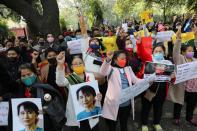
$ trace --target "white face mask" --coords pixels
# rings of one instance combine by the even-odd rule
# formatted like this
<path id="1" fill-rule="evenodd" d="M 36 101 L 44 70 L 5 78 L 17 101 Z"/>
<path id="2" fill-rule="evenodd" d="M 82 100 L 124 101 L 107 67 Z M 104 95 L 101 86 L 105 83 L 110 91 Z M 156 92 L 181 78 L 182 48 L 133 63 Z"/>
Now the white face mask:
<path id="1" fill-rule="evenodd" d="M 48 37 L 47 40 L 50 44 L 51 43 L 54 41 L 54 38 L 52 37 Z"/>

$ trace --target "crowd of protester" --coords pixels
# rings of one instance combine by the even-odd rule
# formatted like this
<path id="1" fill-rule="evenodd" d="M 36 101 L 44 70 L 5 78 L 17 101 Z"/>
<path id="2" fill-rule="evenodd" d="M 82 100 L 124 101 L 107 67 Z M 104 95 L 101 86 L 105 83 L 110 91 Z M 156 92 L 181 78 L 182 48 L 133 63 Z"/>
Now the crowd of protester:
<path id="1" fill-rule="evenodd" d="M 190 62 L 195 61 L 197 57 L 197 19 L 196 14 L 180 20 L 176 15 L 170 25 L 161 21 L 146 23 L 134 20 L 128 20 L 128 30 L 126 31 L 120 26 L 110 26 L 104 25 L 100 27 L 92 27 L 92 29 L 87 31 L 88 37 L 90 37 L 89 43 L 88 54 L 97 58 L 96 64 L 102 67 L 99 73 L 88 72 L 84 69 L 89 67 L 85 64 L 81 54 L 71 55 L 67 43 L 69 41 L 80 39 L 84 37 L 80 30 L 72 31 L 67 31 L 56 36 L 51 32 L 45 35 L 41 35 L 34 39 L 29 37 L 28 40 L 24 37 L 19 38 L 11 37 L 7 38 L 1 43 L 0 60 L 0 102 L 5 101 L 9 101 L 13 98 L 39 98 L 43 99 L 45 94 L 50 94 L 52 98 L 50 102 L 42 101 L 44 113 L 44 131 L 63 131 L 68 129 L 72 131 L 99 131 L 99 117 L 77 122 L 70 92 L 69 92 L 71 85 L 97 80 L 99 85 L 100 95 L 94 96 L 101 101 L 102 107 L 102 117 L 104 118 L 109 131 L 115 131 L 119 120 L 121 131 L 128 131 L 127 123 L 129 123 L 128 118 L 130 117 L 131 109 L 134 105 L 134 101 L 128 101 L 119 105 L 118 98 L 121 90 L 140 82 L 143 78 L 145 62 L 150 61 L 168 64 L 173 64 L 178 65 Z M 148 120 L 151 108 L 153 105 L 153 126 L 156 131 L 161 131 L 163 130 L 160 124 L 162 117 L 162 109 L 169 91 L 173 99 L 170 100 L 174 103 L 174 119 L 173 123 L 178 126 L 182 125 L 180 119 L 182 107 L 186 102 L 186 121 L 193 126 L 197 126 L 197 121 L 195 121 L 193 113 L 195 109 L 197 101 L 197 78 L 179 84 L 173 85 L 173 88 L 169 90 L 169 84 L 172 83 L 176 76 L 172 73 L 171 78 L 171 82 L 153 82 L 147 91 L 140 94 L 141 98 L 141 119 L 142 131 L 148 131 Z M 147 31 L 144 36 L 152 36 L 153 42 L 152 54 L 146 54 L 147 52 L 139 48 L 142 43 L 142 36 L 139 34 L 134 34 L 141 30 Z M 156 33 L 171 30 L 176 33 L 176 42 L 170 41 L 166 44 L 157 41 L 155 37 Z M 106 52 L 102 40 L 97 37 L 109 37 L 111 36 L 117 36 L 116 43 L 119 51 L 112 51 Z M 193 43 L 181 44 L 181 33 L 194 32 L 195 38 Z M 12 111 L 10 107 L 8 118 L 8 126 L 0 127 L 0 131 L 12 131 Z M 135 35 L 136 43 L 132 42 L 130 35 Z M 96 122 L 93 127 L 91 125 L 92 121 Z M 38 93 L 38 91 L 44 92 L 44 94 Z"/>

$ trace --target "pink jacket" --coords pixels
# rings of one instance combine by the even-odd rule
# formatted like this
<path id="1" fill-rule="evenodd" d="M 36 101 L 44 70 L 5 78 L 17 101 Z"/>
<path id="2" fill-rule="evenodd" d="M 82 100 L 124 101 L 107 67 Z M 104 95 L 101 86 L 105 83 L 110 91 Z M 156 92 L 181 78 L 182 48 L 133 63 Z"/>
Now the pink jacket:
<path id="1" fill-rule="evenodd" d="M 112 120 L 117 120 L 117 116 L 119 108 L 119 99 L 122 87 L 121 86 L 121 82 L 120 73 L 118 69 L 119 68 L 113 67 L 112 68 L 110 61 L 109 63 L 105 61 L 104 62 L 101 67 L 100 72 L 101 74 L 105 76 L 109 76 L 110 73 L 112 69 L 113 68 L 113 71 L 108 81 L 108 88 L 106 94 L 103 108 L 103 112 L 102 113 L 104 118 L 106 118 Z M 140 79 L 138 79 L 134 74 L 131 68 L 132 67 L 125 67 L 124 69 L 126 74 L 128 78 L 129 84 L 130 86 L 137 83 L 142 80 Z M 131 103 L 134 104 L 134 102 Z M 131 106 L 134 107 L 134 105 Z"/>

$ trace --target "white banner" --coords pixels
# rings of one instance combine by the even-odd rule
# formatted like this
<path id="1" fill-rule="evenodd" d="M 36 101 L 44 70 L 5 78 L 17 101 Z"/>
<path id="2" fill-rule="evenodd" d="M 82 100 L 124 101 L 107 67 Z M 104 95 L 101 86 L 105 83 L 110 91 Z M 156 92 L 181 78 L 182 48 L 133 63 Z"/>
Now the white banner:
<path id="1" fill-rule="evenodd" d="M 177 66 L 176 79 L 175 84 L 176 84 L 189 80 L 196 78 L 197 78 L 197 61 L 192 62 L 183 64 Z"/>
<path id="2" fill-rule="evenodd" d="M 149 88 L 149 83 L 145 80 L 144 80 L 139 83 L 135 85 L 134 85 L 131 87 L 126 88 L 121 91 L 120 100 L 119 99 L 120 104 L 124 103 L 131 99 L 132 99 L 140 94 Z"/>
<path id="3" fill-rule="evenodd" d="M 126 33 L 128 30 L 128 24 L 126 23 L 122 23 L 122 27 Z"/>
<path id="4" fill-rule="evenodd" d="M 77 39 L 79 40 L 68 41 L 67 43 L 68 47 L 70 50 L 70 54 L 78 54 L 82 53 L 81 48 L 82 43 L 82 39 Z"/>
<path id="5" fill-rule="evenodd" d="M 157 40 L 157 42 L 160 42 L 171 41 L 172 36 L 175 34 L 173 31 L 165 31 L 161 32 L 158 32 L 156 36 Z"/>
<path id="6" fill-rule="evenodd" d="M 0 126 L 7 126 L 8 124 L 8 116 L 9 106 L 8 102 L 0 102 Z"/>

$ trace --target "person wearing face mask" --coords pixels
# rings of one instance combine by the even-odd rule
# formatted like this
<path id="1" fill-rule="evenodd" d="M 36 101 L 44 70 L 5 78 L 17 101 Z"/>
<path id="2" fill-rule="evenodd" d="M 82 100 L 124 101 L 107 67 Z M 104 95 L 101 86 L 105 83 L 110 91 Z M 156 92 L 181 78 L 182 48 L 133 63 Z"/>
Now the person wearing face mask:
<path id="1" fill-rule="evenodd" d="M 140 58 L 138 58 L 136 51 L 136 49 L 135 49 L 131 40 L 130 36 L 128 36 L 126 42 L 126 46 L 125 44 L 126 48 L 125 46 L 126 53 L 128 60 L 128 65 L 132 67 L 130 68 L 132 68 L 134 73 L 137 74 L 140 70 L 142 65 L 141 62 Z"/>
<path id="2" fill-rule="evenodd" d="M 81 39 L 83 37 L 81 33 L 81 30 L 80 29 L 75 31 L 75 35 L 76 39 Z"/>
<path id="3" fill-rule="evenodd" d="M 193 79 L 174 85 L 174 87 L 170 91 L 169 95 L 170 94 L 169 98 L 174 102 L 174 121 L 173 123 L 178 126 L 182 125 L 181 124 L 180 122 L 181 110 L 184 103 L 184 99 L 186 102 L 186 120 L 188 124 L 196 127 L 197 125 L 197 123 L 195 119 L 194 118 L 193 114 L 195 107 L 197 99 L 197 79 Z M 181 29 L 180 27 L 177 33 L 177 40 L 175 44 L 174 43 L 173 55 L 173 59 L 175 64 L 178 65 L 195 61 L 197 60 L 194 57 L 194 47 L 191 45 L 182 45 L 181 42 Z M 197 29 L 196 26 L 193 30 L 193 31 L 195 35 L 195 43 L 197 43 Z"/>
<path id="4" fill-rule="evenodd" d="M 8 49 L 7 52 L 7 58 L 6 67 L 10 76 L 13 80 L 15 80 L 19 79 L 18 70 L 19 66 L 24 62 L 21 60 L 20 53 L 19 49 L 16 47 L 12 47 Z"/>
<path id="5" fill-rule="evenodd" d="M 169 82 L 154 82 L 149 88 L 149 89 L 144 92 L 141 96 L 142 102 L 141 116 L 142 126 L 141 130 L 143 131 L 147 131 L 149 130 L 147 124 L 148 126 L 148 120 L 150 111 L 153 105 L 153 114 L 154 112 L 153 121 L 153 127 L 155 131 L 163 131 L 162 126 L 161 128 L 160 123 L 162 116 L 162 111 L 163 105 L 165 101 L 167 94 Z M 154 63 L 158 63 L 171 65 L 172 63 L 171 61 L 165 60 L 165 46 L 164 48 L 163 44 L 156 44 L 153 48 L 153 50 L 152 55 L 145 51 L 147 50 L 142 50 L 140 49 L 142 44 L 141 43 L 141 37 L 140 35 L 136 36 L 138 48 L 137 53 L 141 60 L 143 65 L 141 70 L 142 76 L 143 77 L 145 66 L 146 65 L 144 65 L 146 61 L 153 61 Z M 173 75 L 170 77 L 173 78 Z"/>
<path id="6" fill-rule="evenodd" d="M 65 109 L 64 106 L 63 98 L 59 92 L 51 86 L 47 84 L 42 84 L 39 80 L 36 70 L 32 64 L 28 63 L 21 65 L 19 68 L 20 79 L 17 83 L 14 89 L 15 89 L 10 96 L 12 98 L 39 98 L 43 99 L 42 101 L 44 120 L 44 130 L 49 131 L 59 131 L 61 130 L 64 123 L 65 123 L 66 119 L 64 116 Z M 9 121 L 8 125 L 9 131 L 12 131 L 12 117 L 11 112 L 12 112 L 10 107 L 9 112 Z M 46 95 L 50 96 L 50 99 L 46 99 Z"/>
<path id="7" fill-rule="evenodd" d="M 31 48 L 28 44 L 26 39 L 25 38 L 21 38 L 19 44 L 19 48 L 21 53 L 21 57 L 24 63 L 25 62 L 31 62 L 31 55 L 30 57 L 31 52 Z"/>
<path id="8" fill-rule="evenodd" d="M 46 48 L 49 48 L 50 47 L 57 51 L 58 51 L 60 44 L 58 44 L 55 40 L 55 38 L 53 34 L 49 33 L 48 32 L 46 40 L 47 46 Z"/>
<path id="9" fill-rule="evenodd" d="M 76 131 L 97 131 L 99 130 L 98 123 L 99 119 L 98 118 L 85 120 L 78 123 L 75 115 L 73 101 L 71 96 L 71 92 L 69 92 L 70 85 L 78 84 L 81 83 L 85 82 L 94 81 L 95 79 L 94 74 L 85 72 L 85 66 L 83 60 L 78 56 L 74 56 L 71 64 L 71 68 L 73 71 L 74 72 L 65 77 L 64 73 L 65 71 L 64 62 L 65 64 L 65 56 L 64 52 L 62 52 L 57 56 L 58 66 L 57 64 L 56 75 L 56 82 L 58 86 L 65 87 L 65 85 L 68 89 L 68 99 L 66 107 L 66 114 L 67 120 L 65 129 L 64 129 L 65 131 L 71 129 L 71 130 Z M 100 94 L 96 96 L 101 100 L 101 94 Z M 69 129 L 67 129 L 68 127 Z"/>
<path id="10" fill-rule="evenodd" d="M 38 66 L 40 70 L 40 80 L 44 83 L 50 84 L 51 85 L 61 93 L 64 98 L 66 98 L 66 94 L 67 94 L 65 90 L 61 90 L 63 89 L 61 88 L 57 85 L 55 81 L 56 81 L 55 74 L 57 65 L 57 61 L 56 59 L 57 53 L 54 49 L 50 48 L 48 48 L 45 52 L 45 57 L 46 59 L 40 63 L 39 62 Z M 69 70 L 67 65 L 65 62 L 65 65 L 64 65 L 66 69 L 65 74 L 69 73 Z"/>
<path id="11" fill-rule="evenodd" d="M 143 80 L 137 78 L 134 73 L 130 66 L 127 65 L 127 60 L 126 55 L 124 51 L 118 51 L 116 52 L 109 52 L 108 51 L 106 60 L 104 62 L 101 67 L 100 73 L 104 75 L 104 76 L 108 76 L 108 86 L 105 99 L 102 113 L 102 117 L 104 117 L 109 131 L 114 131 L 116 130 L 117 122 L 118 118 L 120 122 L 120 127 L 121 131 L 128 131 L 127 124 L 130 112 L 131 106 L 131 102 L 133 107 L 134 102 L 130 100 L 124 103 L 120 104 L 119 103 L 119 99 L 118 99 L 122 89 L 128 88 L 132 86 L 134 84 L 138 83 Z"/>

